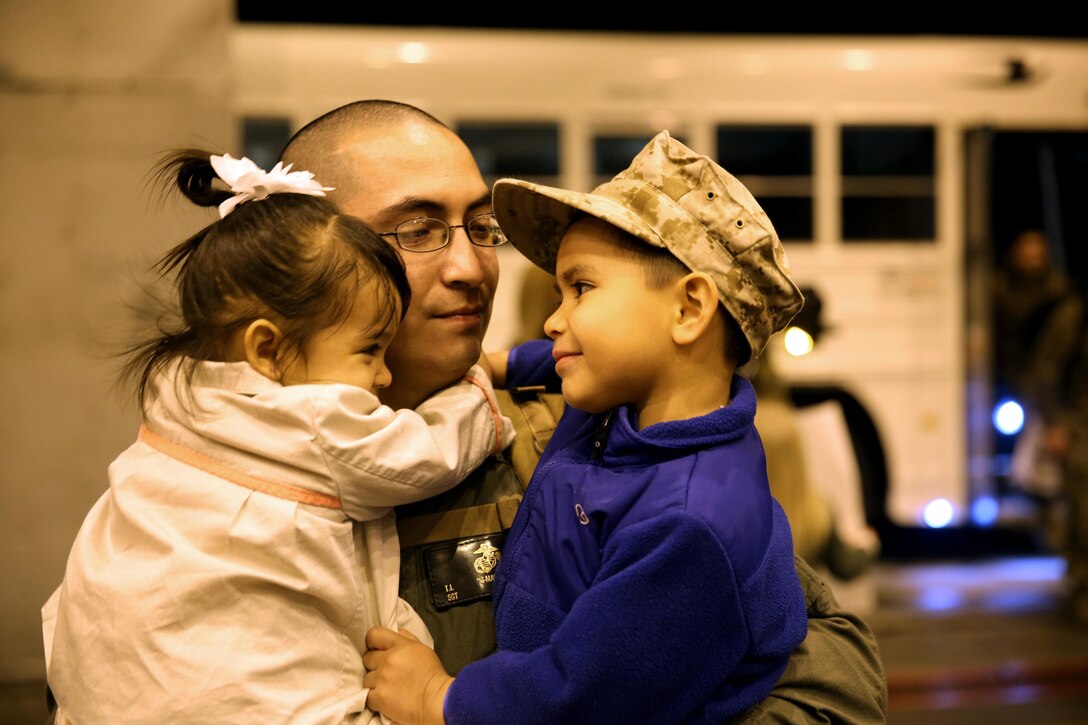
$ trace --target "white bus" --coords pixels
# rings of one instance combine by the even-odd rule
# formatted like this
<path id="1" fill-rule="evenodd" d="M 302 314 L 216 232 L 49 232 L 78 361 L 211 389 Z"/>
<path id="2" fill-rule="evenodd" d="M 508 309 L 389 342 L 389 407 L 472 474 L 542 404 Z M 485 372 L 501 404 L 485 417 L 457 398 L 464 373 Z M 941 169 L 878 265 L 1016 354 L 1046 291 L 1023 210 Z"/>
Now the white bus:
<path id="1" fill-rule="evenodd" d="M 1007 516 L 994 497 L 1001 492 L 1009 440 L 993 432 L 988 278 L 1001 250 L 1021 227 L 1044 227 L 1055 247 L 1052 256 L 1083 284 L 1086 274 L 1088 163 L 1088 40 L 1052 38 L 703 35 L 239 23 L 233 39 L 234 99 L 243 147 L 252 158 L 273 163 L 287 137 L 306 122 L 347 101 L 382 97 L 416 104 L 445 121 L 470 144 L 488 180 L 509 175 L 587 191 L 620 170 L 655 132 L 666 128 L 692 148 L 714 156 L 744 182 L 766 209 L 785 244 L 796 279 L 822 311 L 824 330 L 809 355 L 774 354 L 777 366 L 801 403 L 833 396 L 845 404 L 858 450 L 866 515 L 876 528 L 983 527 L 1002 524 Z M 525 264 L 513 248 L 501 248 L 502 278 L 488 345 L 507 345 L 514 328 L 518 280 Z"/>

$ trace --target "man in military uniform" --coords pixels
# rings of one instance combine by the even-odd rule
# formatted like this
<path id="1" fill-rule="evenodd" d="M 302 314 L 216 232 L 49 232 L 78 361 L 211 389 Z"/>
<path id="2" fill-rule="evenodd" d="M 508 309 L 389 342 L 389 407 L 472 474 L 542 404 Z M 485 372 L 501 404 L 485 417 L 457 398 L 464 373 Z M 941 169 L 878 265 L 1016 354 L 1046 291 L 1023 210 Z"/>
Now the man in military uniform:
<path id="1" fill-rule="evenodd" d="M 403 252 L 413 301 L 385 360 L 393 373 L 393 383 L 382 392 L 382 401 L 395 408 L 413 407 L 434 391 L 455 381 L 480 358 L 498 277 L 496 249 L 477 246 L 459 229 L 475 217 L 492 211 L 490 193 L 468 148 L 452 130 L 421 109 L 391 101 L 360 101 L 335 109 L 306 125 L 288 143 L 281 160 L 309 171 L 333 189 L 328 196 L 346 212 L 358 216 L 394 243 L 398 224 L 423 217 L 436 220 L 450 227 L 446 245 L 430 252 Z M 535 461 L 562 406 L 558 396 L 545 398 L 531 391 L 508 391 L 499 401 L 519 429 L 512 447 L 490 459 L 458 487 L 435 498 L 397 509 L 401 541 L 401 596 L 419 612 L 435 639 L 435 649 L 450 674 L 496 649 L 489 580 L 476 569 L 481 556 L 497 556 Z M 742 718 L 747 722 L 817 722 L 868 723 L 885 722 L 886 682 L 875 638 L 863 620 L 839 607 L 831 591 L 802 559 L 796 561 L 808 604 L 809 633 L 769 698 Z"/>

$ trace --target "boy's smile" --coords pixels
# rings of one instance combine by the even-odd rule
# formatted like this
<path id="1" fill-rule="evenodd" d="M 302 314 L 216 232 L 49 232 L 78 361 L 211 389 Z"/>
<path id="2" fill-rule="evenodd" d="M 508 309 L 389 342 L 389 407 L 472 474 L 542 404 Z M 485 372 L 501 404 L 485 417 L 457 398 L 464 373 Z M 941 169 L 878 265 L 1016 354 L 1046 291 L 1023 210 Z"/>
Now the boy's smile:
<path id="1" fill-rule="evenodd" d="M 553 357 L 556 361 L 555 368 L 558 374 L 562 377 L 562 371 L 570 366 L 580 353 L 562 351 L 558 351 L 553 348 Z"/>

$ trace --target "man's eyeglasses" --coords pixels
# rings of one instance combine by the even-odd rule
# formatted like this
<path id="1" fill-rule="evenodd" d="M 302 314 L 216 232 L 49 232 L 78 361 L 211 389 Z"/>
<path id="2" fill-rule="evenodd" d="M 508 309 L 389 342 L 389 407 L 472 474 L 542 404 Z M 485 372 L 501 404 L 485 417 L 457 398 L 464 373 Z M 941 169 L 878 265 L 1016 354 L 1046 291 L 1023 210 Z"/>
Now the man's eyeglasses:
<path id="1" fill-rule="evenodd" d="M 471 243 L 483 247 L 496 247 L 508 242 L 507 238 L 500 228 L 493 213 L 486 213 L 471 218 L 463 225 L 449 225 L 443 220 L 432 218 L 415 218 L 397 224 L 391 232 L 380 233 L 380 236 L 393 236 L 401 249 L 409 252 L 422 253 L 440 250 L 449 244 L 452 229 L 464 228 Z"/>

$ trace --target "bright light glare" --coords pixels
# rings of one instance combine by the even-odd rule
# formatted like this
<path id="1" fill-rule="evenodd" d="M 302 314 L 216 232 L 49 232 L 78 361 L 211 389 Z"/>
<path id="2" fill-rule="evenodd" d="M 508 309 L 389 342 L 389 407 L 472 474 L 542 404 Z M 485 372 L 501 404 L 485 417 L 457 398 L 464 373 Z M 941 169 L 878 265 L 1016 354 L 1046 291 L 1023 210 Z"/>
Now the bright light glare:
<path id="1" fill-rule="evenodd" d="M 873 66 L 873 59 L 870 53 L 864 50 L 858 49 L 852 49 L 846 51 L 844 55 L 844 65 L 848 70 L 855 71 L 865 71 L 870 70 Z"/>
<path id="2" fill-rule="evenodd" d="M 798 327 L 791 326 L 785 331 L 784 338 L 784 345 L 787 353 L 798 358 L 811 352 L 814 346 L 814 341 L 809 333 Z"/>
<path id="3" fill-rule="evenodd" d="M 401 62 L 408 64 L 415 64 L 422 63 L 428 60 L 430 53 L 428 46 L 426 44 L 417 42 L 406 42 L 399 47 L 398 52 L 398 56 Z"/>
<path id="4" fill-rule="evenodd" d="M 1024 422 L 1024 412 L 1020 404 L 1010 399 L 1002 401 L 995 407 L 993 415 L 993 424 L 998 431 L 1006 435 L 1013 435 L 1017 433 L 1022 429 Z"/>
<path id="5" fill-rule="evenodd" d="M 948 611 L 964 605 L 964 595 L 953 587 L 937 587 L 927 588 L 920 594 L 918 602 L 923 610 L 934 612 Z"/>
<path id="6" fill-rule="evenodd" d="M 926 525 L 931 528 L 944 528 L 952 521 L 954 510 L 952 504 L 946 499 L 941 498 L 930 501 L 926 506 L 924 510 L 923 518 Z"/>
<path id="7" fill-rule="evenodd" d="M 973 502 L 971 509 L 972 520 L 979 526 L 989 526 L 996 522 L 999 511 L 997 500 L 991 496 L 981 496 Z"/>

